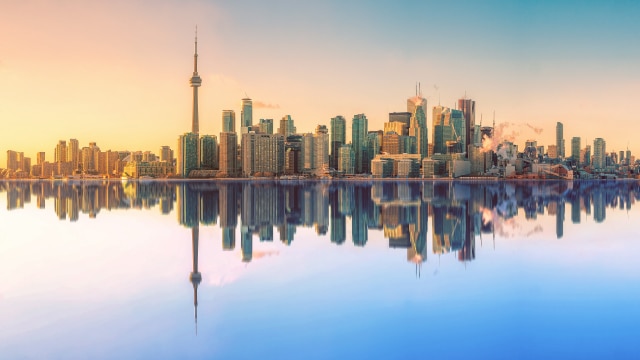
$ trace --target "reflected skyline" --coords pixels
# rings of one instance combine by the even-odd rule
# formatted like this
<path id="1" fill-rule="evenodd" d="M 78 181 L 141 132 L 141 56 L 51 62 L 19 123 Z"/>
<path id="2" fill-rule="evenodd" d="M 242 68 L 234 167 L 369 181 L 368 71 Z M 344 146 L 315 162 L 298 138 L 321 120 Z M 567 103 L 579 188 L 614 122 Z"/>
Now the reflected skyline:
<path id="1" fill-rule="evenodd" d="M 415 333 L 401 330 L 415 319 L 427 324 L 425 336 L 443 336 L 440 328 L 459 323 L 442 320 L 453 314 L 481 325 L 490 317 L 498 324 L 498 336 L 483 339 L 494 345 L 507 346 L 501 339 L 511 333 L 529 335 L 560 326 L 565 334 L 597 332 L 602 323 L 611 328 L 628 325 L 615 316 L 629 317 L 625 301 L 638 298 L 633 284 L 638 273 L 632 255 L 637 247 L 632 208 L 640 194 L 637 182 L 310 182 L 285 184 L 273 182 L 144 182 L 70 183 L 48 182 L 0 182 L 0 203 L 6 219 L 29 218 L 44 223 L 45 233 L 20 232 L 25 222 L 6 222 L 10 236 L 3 239 L 7 275 L 26 267 L 40 276 L 29 275 L 26 287 L 20 276 L 6 276 L 2 288 L 6 323 L 19 327 L 40 319 L 54 324 L 39 333 L 51 338 L 70 329 L 56 322 L 55 306 L 62 306 L 67 314 L 76 314 L 81 329 L 102 328 L 103 301 L 112 301 L 108 316 L 122 309 L 118 322 L 105 328 L 120 335 L 121 326 L 139 326 L 153 319 L 167 335 L 181 334 L 170 344 L 194 344 L 202 350 L 221 335 L 225 340 L 225 355 L 246 351 L 234 338 L 247 330 L 257 339 L 266 326 L 282 326 L 291 334 L 304 322 L 310 335 L 305 346 L 315 343 L 317 323 L 321 332 L 337 329 L 366 330 L 370 324 L 360 326 L 362 319 L 388 319 L 376 329 L 395 328 L 405 337 Z M 599 327 L 575 328 L 566 309 L 577 307 L 580 318 L 589 317 Z M 96 305 L 96 311 L 88 321 L 78 303 L 65 300 L 74 296 L 82 295 L 86 306 Z M 17 335 L 4 341 L 16 353 L 24 353 Z M 155 324 L 142 329 L 144 334 L 155 340 Z M 145 275 L 144 285 L 130 276 L 131 272 Z M 535 345 L 554 349 L 554 344 L 540 339 Z M 535 327 L 511 324 L 514 316 Z M 124 295 L 115 290 L 122 283 L 128 284 Z M 627 343 L 617 338 L 603 337 L 603 341 Z M 473 298 L 473 306 L 459 307 Z M 518 349 L 507 348 L 508 353 L 518 354 Z M 82 276 L 74 268 L 87 269 Z M 575 304 L 576 295 L 586 301 Z M 35 310 L 47 308 L 47 316 Z M 465 331 L 477 333 L 472 325 Z"/>
<path id="2" fill-rule="evenodd" d="M 350 226 L 352 245 L 365 248 L 371 231 L 382 231 L 390 249 L 407 249 L 407 260 L 420 263 L 427 260 L 426 246 L 429 218 L 432 223 L 432 254 L 455 253 L 460 261 L 475 260 L 475 241 L 496 233 L 508 238 L 510 221 L 522 212 L 527 220 L 534 220 L 541 215 L 554 216 L 556 239 L 563 238 L 565 222 L 580 224 L 585 218 L 592 218 L 595 223 L 605 222 L 608 209 L 630 210 L 640 196 L 640 185 L 636 182 L 480 182 L 312 182 L 284 184 L 275 182 L 250 183 L 246 182 L 140 182 L 70 183 L 46 182 L 0 182 L 0 193 L 5 191 L 8 211 L 22 209 L 34 199 L 37 208 L 44 210 L 48 202 L 60 221 L 80 222 L 80 214 L 95 219 L 103 211 L 146 209 L 157 209 L 165 216 L 176 210 L 178 225 L 193 229 L 196 235 L 200 226 L 218 226 L 222 231 L 222 251 L 230 251 L 236 249 L 236 235 L 239 230 L 243 262 L 251 262 L 254 237 L 261 242 L 272 242 L 277 237 L 283 244 L 292 245 L 298 227 L 312 228 L 316 234 L 339 246 L 347 242 L 347 231 Z M 540 232 L 543 228 L 535 227 L 532 232 Z"/>

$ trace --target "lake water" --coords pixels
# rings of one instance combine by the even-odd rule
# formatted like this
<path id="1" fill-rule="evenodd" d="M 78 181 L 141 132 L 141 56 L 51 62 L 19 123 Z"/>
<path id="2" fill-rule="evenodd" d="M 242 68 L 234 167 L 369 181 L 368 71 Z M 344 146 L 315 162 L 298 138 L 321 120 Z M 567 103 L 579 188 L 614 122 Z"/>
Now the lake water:
<path id="1" fill-rule="evenodd" d="M 75 359 L 141 359 L 218 358 L 222 359 L 445 358 L 639 358 L 640 284 L 640 208 L 640 185 L 636 182 L 371 182 L 242 183 L 238 182 L 64 183 L 48 182 L 0 182 L 0 359 L 44 358 Z"/>

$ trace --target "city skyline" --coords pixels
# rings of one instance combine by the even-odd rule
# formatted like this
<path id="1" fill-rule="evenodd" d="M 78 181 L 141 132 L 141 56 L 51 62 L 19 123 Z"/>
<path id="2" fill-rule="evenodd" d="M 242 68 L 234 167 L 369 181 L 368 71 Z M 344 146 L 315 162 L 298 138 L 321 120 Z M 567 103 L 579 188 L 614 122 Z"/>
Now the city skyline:
<path id="1" fill-rule="evenodd" d="M 208 2 L 157 5 L 143 0 L 132 4 L 106 4 L 95 2 L 54 4 L 38 1 L 7 6 L 0 24 L 0 38 L 7 47 L 0 61 L 3 130 L 0 134 L 0 154 L 13 149 L 34 160 L 43 149 L 51 160 L 57 140 L 75 138 L 83 144 L 95 142 L 113 150 L 153 150 L 175 143 L 175 138 L 189 128 L 192 101 L 187 72 L 192 61 L 194 25 L 198 24 L 201 86 L 199 105 L 200 134 L 218 135 L 222 131 L 221 110 L 231 109 L 241 114 L 241 98 L 253 98 L 254 123 L 261 118 L 279 119 L 290 114 L 300 133 L 312 132 L 317 125 L 328 125 L 337 114 L 351 120 L 352 115 L 365 113 L 371 130 L 382 128 L 390 112 L 402 111 L 416 81 L 421 81 L 430 108 L 439 104 L 453 108 L 461 97 L 476 100 L 476 123 L 483 117 L 487 125 L 495 109 L 498 124 L 507 123 L 519 146 L 530 138 L 545 146 L 555 144 L 554 123 L 562 121 L 565 143 L 578 136 L 589 146 L 597 137 L 607 140 L 607 151 L 638 151 L 629 134 L 637 129 L 632 108 L 634 90 L 638 90 L 638 69 L 632 65 L 640 58 L 637 45 L 640 26 L 632 23 L 640 10 L 636 3 L 594 4 L 538 2 L 534 4 L 491 2 L 480 5 L 465 1 L 453 4 L 407 2 L 401 6 L 388 3 L 349 3 L 296 4 L 287 0 L 269 4 L 254 3 L 247 12 L 243 5 Z M 404 21 L 401 16 L 415 13 L 424 14 L 425 23 Z M 446 13 L 459 16 L 459 28 L 449 30 Z M 326 23 L 305 21 L 318 16 L 327 18 Z M 427 127 L 432 127 L 431 112 L 427 110 Z M 0 157 L 0 168 L 6 167 L 6 157 Z M 347 125 L 346 139 L 353 137 Z M 240 20 L 248 26 L 236 27 Z M 544 130 L 540 134 L 529 126 Z"/>

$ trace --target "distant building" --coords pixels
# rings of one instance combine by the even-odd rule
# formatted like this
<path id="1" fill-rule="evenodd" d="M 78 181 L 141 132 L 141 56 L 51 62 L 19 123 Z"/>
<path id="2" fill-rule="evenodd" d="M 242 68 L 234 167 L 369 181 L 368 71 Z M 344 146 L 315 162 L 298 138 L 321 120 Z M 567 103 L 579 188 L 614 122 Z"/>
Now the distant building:
<path id="1" fill-rule="evenodd" d="M 291 117 L 290 115 L 284 115 L 280 121 L 280 126 L 278 130 L 278 133 L 284 136 L 285 136 L 285 138 L 296 133 L 296 128 L 294 125 L 294 121 Z"/>
<path id="2" fill-rule="evenodd" d="M 563 134 L 563 123 L 559 122 L 557 122 L 556 127 L 556 145 L 559 159 L 560 158 L 564 158 L 565 156 L 565 146 Z"/>
<path id="3" fill-rule="evenodd" d="M 354 164 L 355 173 L 368 173 L 370 169 L 370 163 L 367 144 L 368 124 L 368 120 L 364 114 L 356 114 L 352 120 L 352 144 L 355 156 L 355 166 Z"/>
<path id="4" fill-rule="evenodd" d="M 581 140 L 580 137 L 574 137 L 572 138 L 571 147 L 571 156 L 573 161 L 577 164 L 579 163 L 580 159 Z"/>
<path id="5" fill-rule="evenodd" d="M 235 125 L 236 121 L 235 114 L 234 110 L 223 110 L 222 113 L 222 132 L 236 132 L 236 127 Z"/>
<path id="6" fill-rule="evenodd" d="M 252 125 L 253 124 L 252 115 L 252 100 L 249 98 L 244 98 L 242 99 L 241 108 L 242 106 L 241 115 L 241 127 L 248 127 Z"/>
<path id="7" fill-rule="evenodd" d="M 352 148 L 351 144 L 345 144 L 340 147 L 339 154 L 338 171 L 344 174 L 354 174 L 355 155 Z"/>
<path id="8" fill-rule="evenodd" d="M 186 133 L 183 135 L 179 136 L 178 143 L 178 151 L 176 171 L 177 175 L 184 177 L 188 176 L 191 170 L 194 170 L 198 168 L 198 135 L 194 133 Z"/>
<path id="9" fill-rule="evenodd" d="M 243 157 L 242 170 L 244 176 L 269 175 L 280 175 L 284 173 L 285 163 L 285 145 L 284 136 L 277 134 L 267 134 L 249 133 L 242 136 Z"/>
<path id="10" fill-rule="evenodd" d="M 593 168 L 603 170 L 606 166 L 606 160 L 605 162 L 606 154 L 606 143 L 604 139 L 600 138 L 596 138 L 594 141 L 594 145 L 593 147 L 594 151 L 593 158 Z"/>
<path id="11" fill-rule="evenodd" d="M 345 144 L 346 140 L 346 120 L 343 116 L 339 115 L 331 119 L 330 128 L 330 151 L 331 149 L 330 166 L 331 168 L 338 169 L 338 163 L 340 156 L 340 148 Z"/>
<path id="12" fill-rule="evenodd" d="M 199 139 L 199 143 L 201 160 L 200 168 L 205 169 L 218 169 L 218 148 L 217 137 L 214 135 L 204 135 Z"/>
<path id="13" fill-rule="evenodd" d="M 233 177 L 237 175 L 237 147 L 238 149 L 237 134 L 234 132 L 222 132 L 220 135 L 219 158 L 219 164 L 220 174 L 224 176 Z"/>
<path id="14" fill-rule="evenodd" d="M 259 122 L 259 127 L 260 133 L 267 134 L 273 134 L 273 119 L 260 119 Z"/>

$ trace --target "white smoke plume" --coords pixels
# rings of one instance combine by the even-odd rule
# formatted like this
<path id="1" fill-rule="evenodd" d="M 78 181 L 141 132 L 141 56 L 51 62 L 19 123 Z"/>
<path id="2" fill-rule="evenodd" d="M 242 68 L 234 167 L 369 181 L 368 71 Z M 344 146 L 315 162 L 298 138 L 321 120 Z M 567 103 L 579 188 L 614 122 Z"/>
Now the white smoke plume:
<path id="1" fill-rule="evenodd" d="M 260 101 L 253 101 L 253 107 L 257 109 L 280 109 L 280 105 L 278 104 L 273 104 Z"/>

